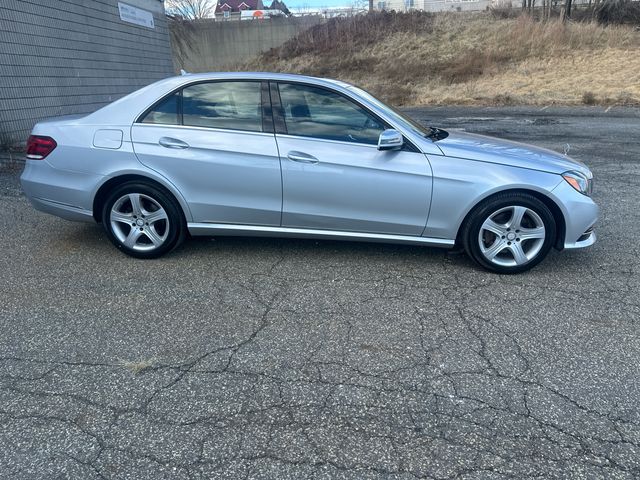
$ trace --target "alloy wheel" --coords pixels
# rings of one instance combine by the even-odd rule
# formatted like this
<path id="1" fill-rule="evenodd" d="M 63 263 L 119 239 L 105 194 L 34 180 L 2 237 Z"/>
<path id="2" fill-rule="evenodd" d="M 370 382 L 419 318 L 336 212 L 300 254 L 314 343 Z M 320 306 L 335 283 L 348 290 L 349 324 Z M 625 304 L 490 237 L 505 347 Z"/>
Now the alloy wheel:
<path id="1" fill-rule="evenodd" d="M 489 215 L 481 225 L 478 236 L 478 240 L 481 253 L 489 261 L 497 265 L 505 267 L 521 266 L 531 261 L 538 255 L 542 248 L 546 237 L 546 233 L 544 223 L 540 215 L 532 209 L 522 206 L 514 205 L 501 208 Z"/>
<path id="2" fill-rule="evenodd" d="M 139 193 L 127 193 L 119 198 L 113 205 L 109 214 L 110 225 L 114 235 L 125 246 L 135 251 L 146 252 L 154 250 L 163 245 L 169 235 L 169 219 L 165 210 L 158 201 L 147 195 Z"/>

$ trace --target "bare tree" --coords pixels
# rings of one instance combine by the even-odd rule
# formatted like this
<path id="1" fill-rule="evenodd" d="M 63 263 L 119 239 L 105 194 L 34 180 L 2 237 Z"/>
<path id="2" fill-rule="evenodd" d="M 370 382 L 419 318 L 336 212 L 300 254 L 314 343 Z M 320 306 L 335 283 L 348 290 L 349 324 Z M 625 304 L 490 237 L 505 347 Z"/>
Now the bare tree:
<path id="1" fill-rule="evenodd" d="M 216 0 L 167 0 L 166 5 L 166 10 L 169 15 L 183 18 L 189 20 L 196 20 L 211 17 L 215 10 Z"/>
<path id="2" fill-rule="evenodd" d="M 638 24 L 640 21 L 640 11 L 637 7 L 638 4 L 632 0 L 602 0 L 596 2 L 593 9 L 593 16 L 601 24 Z"/>
<path id="3" fill-rule="evenodd" d="M 169 19 L 169 30 L 174 60 L 174 64 L 177 69 L 191 69 L 194 64 L 191 60 L 202 58 L 201 46 L 199 42 L 195 41 L 196 29 L 195 23 L 180 17 L 175 16 Z"/>
<path id="4" fill-rule="evenodd" d="M 548 21 L 551 19 L 553 3 L 553 0 L 543 0 L 542 9 L 542 20 L 544 21 Z"/>
<path id="5" fill-rule="evenodd" d="M 523 3 L 522 7 L 523 11 L 526 7 L 526 11 L 530 13 L 528 14 L 533 14 L 533 9 L 535 8 L 536 4 L 536 0 L 523 0 L 526 2 L 526 6 L 524 2 Z"/>
<path id="6" fill-rule="evenodd" d="M 565 22 L 570 19 L 571 16 L 572 0 L 565 0 L 565 3 L 563 8 L 562 11 L 561 17 L 563 22 Z"/>

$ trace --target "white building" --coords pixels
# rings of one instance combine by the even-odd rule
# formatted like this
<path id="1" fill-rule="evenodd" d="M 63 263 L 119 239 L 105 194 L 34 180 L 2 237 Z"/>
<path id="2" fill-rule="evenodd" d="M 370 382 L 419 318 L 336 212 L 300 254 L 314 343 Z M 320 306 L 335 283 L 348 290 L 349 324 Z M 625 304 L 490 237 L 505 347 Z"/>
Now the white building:
<path id="1" fill-rule="evenodd" d="M 378 0 L 376 9 L 381 10 L 404 12 L 412 10 L 418 10 L 430 12 L 455 11 L 471 11 L 486 10 L 491 4 L 493 0 Z"/>

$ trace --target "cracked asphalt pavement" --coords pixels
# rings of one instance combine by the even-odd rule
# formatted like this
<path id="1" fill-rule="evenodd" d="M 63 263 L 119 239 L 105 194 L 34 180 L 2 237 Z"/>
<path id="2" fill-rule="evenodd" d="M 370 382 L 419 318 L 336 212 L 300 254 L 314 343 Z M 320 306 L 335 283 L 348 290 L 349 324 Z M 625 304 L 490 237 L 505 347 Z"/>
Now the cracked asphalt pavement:
<path id="1" fill-rule="evenodd" d="M 530 273 L 505 277 L 477 269 L 467 257 L 421 247 L 305 240 L 227 238 L 191 240 L 173 254 L 153 262 L 130 259 L 113 248 L 98 225 L 75 224 L 34 211 L 20 191 L 16 173 L 0 177 L 0 478 L 158 479 L 258 478 L 271 479 L 468 478 L 639 478 L 640 472 L 640 250 L 639 246 L 640 110 L 589 108 L 438 108 L 407 109 L 422 121 L 438 126 L 491 134 L 561 150 L 569 142 L 572 156 L 587 162 L 595 172 L 595 199 L 601 206 L 598 243 L 586 251 L 554 253 Z"/>

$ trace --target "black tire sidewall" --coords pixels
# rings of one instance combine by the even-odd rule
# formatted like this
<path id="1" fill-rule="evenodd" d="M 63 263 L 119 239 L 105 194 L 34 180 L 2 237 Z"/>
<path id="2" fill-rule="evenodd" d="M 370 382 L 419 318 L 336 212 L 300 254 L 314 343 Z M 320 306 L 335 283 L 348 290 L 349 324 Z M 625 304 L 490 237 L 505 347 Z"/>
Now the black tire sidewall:
<path id="1" fill-rule="evenodd" d="M 185 225 L 184 217 L 179 206 L 171 194 L 151 184 L 139 181 L 137 182 L 128 182 L 118 186 L 109 194 L 103 206 L 102 215 L 102 222 L 107 235 L 110 240 L 118 249 L 131 256 L 144 259 L 156 258 L 170 251 L 178 245 L 184 237 Z M 109 214 L 116 201 L 124 195 L 130 193 L 138 193 L 146 195 L 157 201 L 166 211 L 169 221 L 169 232 L 166 240 L 163 245 L 156 249 L 149 252 L 137 251 L 127 247 L 120 242 L 112 230 Z"/>
<path id="2" fill-rule="evenodd" d="M 506 193 L 496 196 L 485 201 L 474 210 L 469 218 L 468 224 L 464 236 L 464 245 L 468 255 L 483 267 L 495 272 L 507 274 L 519 273 L 531 269 L 542 261 L 546 256 L 555 242 L 556 234 L 556 224 L 553 214 L 543 202 L 532 195 L 515 193 L 511 194 Z M 478 236 L 483 222 L 492 214 L 498 210 L 510 206 L 523 206 L 536 212 L 542 220 L 545 228 L 546 235 L 545 240 L 538 254 L 530 261 L 524 264 L 511 267 L 497 265 L 486 259 L 482 253 L 478 241 Z"/>

